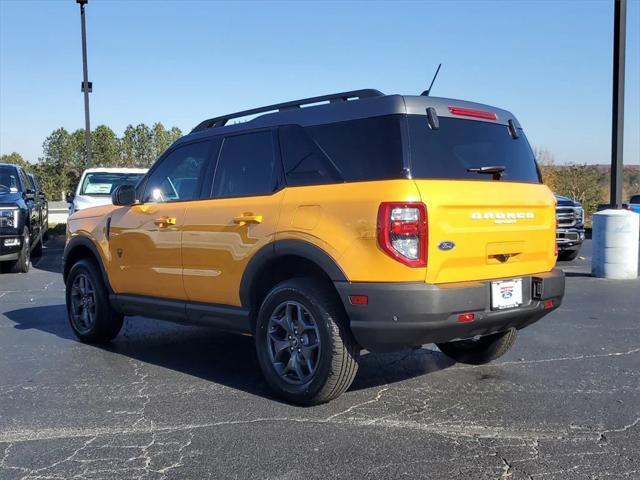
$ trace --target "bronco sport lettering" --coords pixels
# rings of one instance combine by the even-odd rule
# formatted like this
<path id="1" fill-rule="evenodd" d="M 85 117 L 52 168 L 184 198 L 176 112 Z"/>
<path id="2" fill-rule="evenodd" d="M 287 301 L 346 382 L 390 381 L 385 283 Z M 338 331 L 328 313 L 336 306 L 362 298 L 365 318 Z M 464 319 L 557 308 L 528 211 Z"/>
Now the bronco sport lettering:
<path id="1" fill-rule="evenodd" d="M 532 151 L 516 118 L 505 110 L 469 102 L 424 96 L 385 95 L 375 90 L 360 90 L 283 103 L 205 120 L 163 154 L 137 186 L 121 185 L 112 194 L 113 205 L 83 209 L 69 217 L 63 270 L 70 325 L 81 341 L 106 343 L 118 335 L 124 316 L 138 315 L 208 326 L 254 336 L 260 366 L 268 383 L 286 400 L 307 405 L 329 401 L 346 391 L 356 375 L 360 351 L 392 351 L 433 343 L 456 361 L 480 365 L 502 356 L 513 344 L 519 330 L 535 322 L 559 306 L 564 294 L 564 275 L 555 266 L 555 198 L 542 183 Z M 229 125 L 229 121 L 252 115 L 251 121 Z"/>

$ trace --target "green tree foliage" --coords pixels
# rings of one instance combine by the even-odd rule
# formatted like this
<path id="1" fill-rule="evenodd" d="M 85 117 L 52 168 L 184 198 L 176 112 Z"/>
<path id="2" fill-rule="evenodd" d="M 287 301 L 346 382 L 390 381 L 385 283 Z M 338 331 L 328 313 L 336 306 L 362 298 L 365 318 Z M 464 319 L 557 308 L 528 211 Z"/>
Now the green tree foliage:
<path id="1" fill-rule="evenodd" d="M 151 128 L 143 124 L 127 126 L 121 139 L 107 125 L 99 125 L 92 132 L 92 162 L 88 165 L 85 144 L 85 129 L 79 129 L 70 133 L 64 128 L 55 129 L 43 142 L 43 155 L 36 164 L 29 164 L 16 152 L 1 157 L 0 161 L 8 163 L 17 163 L 36 173 L 41 177 L 44 190 L 51 200 L 61 200 L 66 192 L 75 188 L 83 171 L 87 168 L 96 167 L 148 167 L 176 140 L 183 134 L 176 126 L 168 130 L 158 121 Z"/>
<path id="2" fill-rule="evenodd" d="M 113 167 L 119 166 L 121 157 L 120 153 L 121 149 L 120 141 L 112 129 L 104 125 L 99 125 L 92 133 L 92 166 Z"/>
<path id="3" fill-rule="evenodd" d="M 60 199 L 64 192 L 69 190 L 72 180 L 69 174 L 73 167 L 77 155 L 75 142 L 70 134 L 63 128 L 59 128 L 50 134 L 45 140 L 43 144 L 43 155 L 38 164 L 37 172 L 40 176 L 43 184 L 43 188 L 51 200 L 56 200 Z"/>
<path id="4" fill-rule="evenodd" d="M 130 125 L 126 128 L 123 140 L 123 144 L 127 153 L 127 166 L 144 168 L 151 166 L 154 160 L 154 138 L 153 131 L 146 124 L 140 124 L 134 127 Z"/>
<path id="5" fill-rule="evenodd" d="M 17 152 L 13 152 L 9 154 L 5 154 L 0 156 L 0 163 L 5 163 L 18 165 L 28 170 L 29 170 L 31 165 Z"/>

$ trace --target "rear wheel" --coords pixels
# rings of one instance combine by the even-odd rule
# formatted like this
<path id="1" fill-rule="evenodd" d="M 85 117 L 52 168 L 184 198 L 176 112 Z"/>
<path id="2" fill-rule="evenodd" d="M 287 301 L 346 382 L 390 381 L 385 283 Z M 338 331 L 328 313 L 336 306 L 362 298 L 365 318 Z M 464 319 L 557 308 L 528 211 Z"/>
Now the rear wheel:
<path id="1" fill-rule="evenodd" d="M 20 252 L 19 257 L 11 266 L 11 271 L 15 273 L 28 273 L 31 263 L 31 253 L 30 236 L 29 231 L 25 225 L 23 232 L 21 242 L 22 247 Z"/>
<path id="2" fill-rule="evenodd" d="M 108 296 L 108 292 L 98 268 L 92 260 L 82 259 L 72 266 L 68 275 L 66 285 L 66 300 L 68 315 L 71 327 L 76 335 L 81 341 L 89 343 L 104 343 L 108 342 L 117 336 L 123 324 L 123 315 L 119 314 L 111 307 Z"/>
<path id="3" fill-rule="evenodd" d="M 487 363 L 500 357 L 507 353 L 514 344 L 517 337 L 517 329 L 511 329 L 506 331 L 474 339 L 442 343 L 437 344 L 438 348 L 445 354 L 456 361 L 462 363 L 478 365 Z"/>
<path id="4" fill-rule="evenodd" d="M 330 401 L 346 391 L 355 377 L 358 367 L 359 348 L 351 336 L 342 306 L 335 294 L 325 284 L 309 278 L 299 278 L 282 282 L 270 291 L 263 302 L 258 315 L 255 339 L 260 366 L 269 385 L 281 396 L 291 402 L 304 405 L 313 405 Z"/>

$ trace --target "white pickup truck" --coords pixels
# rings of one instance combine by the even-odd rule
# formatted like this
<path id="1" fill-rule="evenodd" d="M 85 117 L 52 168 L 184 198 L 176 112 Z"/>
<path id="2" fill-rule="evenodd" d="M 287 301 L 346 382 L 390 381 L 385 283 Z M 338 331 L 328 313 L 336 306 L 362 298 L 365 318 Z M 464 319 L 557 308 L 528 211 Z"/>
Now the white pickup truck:
<path id="1" fill-rule="evenodd" d="M 79 210 L 91 207 L 110 204 L 112 191 L 119 185 L 124 184 L 136 185 L 143 177 L 149 169 L 131 168 L 91 168 L 84 171 L 75 192 L 69 192 L 66 196 L 66 200 L 69 205 L 69 213 L 70 215 Z"/>

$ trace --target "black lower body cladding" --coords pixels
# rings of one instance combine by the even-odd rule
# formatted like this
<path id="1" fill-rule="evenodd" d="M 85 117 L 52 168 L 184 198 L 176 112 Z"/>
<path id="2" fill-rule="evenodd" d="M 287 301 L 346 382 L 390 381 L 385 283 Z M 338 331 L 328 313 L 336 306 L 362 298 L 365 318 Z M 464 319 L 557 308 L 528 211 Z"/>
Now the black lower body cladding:
<path id="1" fill-rule="evenodd" d="M 523 304 L 518 307 L 502 310 L 491 310 L 491 281 L 481 281 L 435 285 L 423 283 L 364 283 L 334 282 L 346 310 L 354 337 L 362 347 L 370 351 L 394 351 L 425 344 L 446 342 L 499 332 L 512 328 L 521 329 L 535 322 L 559 306 L 564 295 L 565 277 L 560 268 L 548 272 L 522 277 L 523 295 Z M 350 295 L 366 295 L 369 302 L 365 305 L 353 305 L 349 299 Z M 458 315 L 467 312 L 474 313 L 474 320 L 462 323 L 458 321 Z"/>

